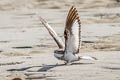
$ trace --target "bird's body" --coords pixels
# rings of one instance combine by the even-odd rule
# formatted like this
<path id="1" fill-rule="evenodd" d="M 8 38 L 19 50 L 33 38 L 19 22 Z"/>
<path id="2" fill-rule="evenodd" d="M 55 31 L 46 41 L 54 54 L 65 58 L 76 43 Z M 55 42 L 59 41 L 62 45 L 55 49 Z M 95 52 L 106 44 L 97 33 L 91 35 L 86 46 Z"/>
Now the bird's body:
<path id="1" fill-rule="evenodd" d="M 54 53 L 54 56 L 59 59 L 62 60 L 69 62 L 71 62 L 79 60 L 79 58 L 77 54 L 73 55 L 74 54 L 70 52 L 68 53 L 61 54 L 57 53 Z"/>
<path id="2" fill-rule="evenodd" d="M 69 11 L 66 21 L 65 29 L 64 31 L 65 45 L 60 38 L 52 28 L 44 19 L 40 17 L 40 19 L 42 23 L 47 29 L 50 34 L 53 38 L 57 44 L 59 48 L 59 50 L 55 50 L 54 53 L 54 55 L 57 59 L 66 61 L 66 63 L 71 64 L 71 62 L 77 61 L 81 59 L 96 59 L 95 57 L 85 56 L 86 57 L 81 56 L 81 57 L 77 55 L 79 52 L 79 50 L 81 46 L 81 24 L 78 14 L 77 10 L 72 5 L 72 7 Z"/>

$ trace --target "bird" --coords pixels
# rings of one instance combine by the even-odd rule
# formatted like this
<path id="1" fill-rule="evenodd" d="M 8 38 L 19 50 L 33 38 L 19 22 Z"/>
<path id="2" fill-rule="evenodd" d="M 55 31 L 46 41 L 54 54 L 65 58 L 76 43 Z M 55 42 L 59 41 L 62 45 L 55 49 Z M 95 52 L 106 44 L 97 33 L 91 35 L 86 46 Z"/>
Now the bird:
<path id="1" fill-rule="evenodd" d="M 60 49 L 54 50 L 54 55 L 58 60 L 62 60 L 66 63 L 64 64 L 71 65 L 74 61 L 78 61 L 83 59 L 86 60 L 97 60 L 97 58 L 96 57 L 88 56 L 79 56 L 78 54 L 80 50 L 82 41 L 81 40 L 81 23 L 80 18 L 79 18 L 77 9 L 73 6 L 72 6 L 69 11 L 66 19 L 65 28 L 64 32 L 65 44 L 62 40 L 53 29 L 40 15 L 39 18 L 42 24 L 45 26 L 49 33 L 50 34 L 57 44 L 59 48 Z"/>

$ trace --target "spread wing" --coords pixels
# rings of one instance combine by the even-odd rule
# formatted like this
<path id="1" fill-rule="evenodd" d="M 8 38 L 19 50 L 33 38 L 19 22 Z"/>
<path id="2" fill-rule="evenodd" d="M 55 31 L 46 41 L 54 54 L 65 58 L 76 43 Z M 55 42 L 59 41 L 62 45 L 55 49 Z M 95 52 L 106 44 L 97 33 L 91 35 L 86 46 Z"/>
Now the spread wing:
<path id="1" fill-rule="evenodd" d="M 57 44 L 59 48 L 64 49 L 64 44 L 60 37 L 59 37 L 50 25 L 41 17 L 39 17 L 41 22 L 42 22 L 42 23 L 47 29 L 49 33 L 53 38 Z"/>
<path id="2" fill-rule="evenodd" d="M 64 34 L 65 40 L 65 51 L 75 53 L 73 54 L 79 53 L 79 49 L 81 45 L 80 46 L 81 40 L 81 25 L 77 10 L 76 9 L 75 7 L 74 9 L 73 5 L 69 12 L 67 17 L 66 22 Z"/>

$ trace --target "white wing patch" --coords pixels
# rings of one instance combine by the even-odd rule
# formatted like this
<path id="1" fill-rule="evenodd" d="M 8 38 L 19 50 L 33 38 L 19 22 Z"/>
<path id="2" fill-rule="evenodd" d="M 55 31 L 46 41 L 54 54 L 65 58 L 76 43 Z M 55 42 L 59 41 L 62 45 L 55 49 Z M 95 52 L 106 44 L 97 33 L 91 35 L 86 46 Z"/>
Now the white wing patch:
<path id="1" fill-rule="evenodd" d="M 73 25 L 72 28 L 72 35 L 69 30 L 67 36 L 68 34 L 68 38 L 66 47 L 66 51 L 69 52 L 73 52 L 71 53 L 77 52 L 77 51 L 79 47 L 79 25 L 77 20 L 76 20 Z"/>
<path id="2" fill-rule="evenodd" d="M 73 25 L 72 30 L 74 38 L 74 43 L 73 41 L 74 44 L 74 48 L 77 49 L 78 49 L 79 39 L 79 25 L 77 20 L 76 20 Z"/>

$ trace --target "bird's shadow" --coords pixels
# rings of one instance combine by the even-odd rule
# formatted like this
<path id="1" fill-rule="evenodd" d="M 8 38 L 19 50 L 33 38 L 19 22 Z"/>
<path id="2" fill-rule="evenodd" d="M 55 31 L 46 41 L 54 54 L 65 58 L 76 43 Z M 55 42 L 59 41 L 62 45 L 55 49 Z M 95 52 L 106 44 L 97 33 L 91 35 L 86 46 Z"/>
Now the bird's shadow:
<path id="1" fill-rule="evenodd" d="M 41 68 L 36 71 L 39 72 L 45 72 L 53 68 L 61 66 L 64 66 L 66 64 L 57 64 L 55 65 L 47 65 L 39 66 L 35 66 L 25 67 L 17 69 L 9 69 L 6 71 L 24 71 L 32 68 L 39 67 Z"/>
<path id="2" fill-rule="evenodd" d="M 45 72 L 52 69 L 56 67 L 64 66 L 68 66 L 79 65 L 83 65 L 94 64 L 92 63 L 72 63 L 71 65 L 61 64 L 49 65 L 36 66 L 26 67 L 21 68 L 17 69 L 9 69 L 6 71 L 23 71 L 27 70 L 31 68 L 39 67 L 41 68 L 36 71 L 37 72 Z M 34 72 L 34 71 L 33 70 L 33 72 Z"/>
<path id="3" fill-rule="evenodd" d="M 120 68 L 118 67 L 103 67 L 101 68 L 112 70 L 120 70 Z"/>

